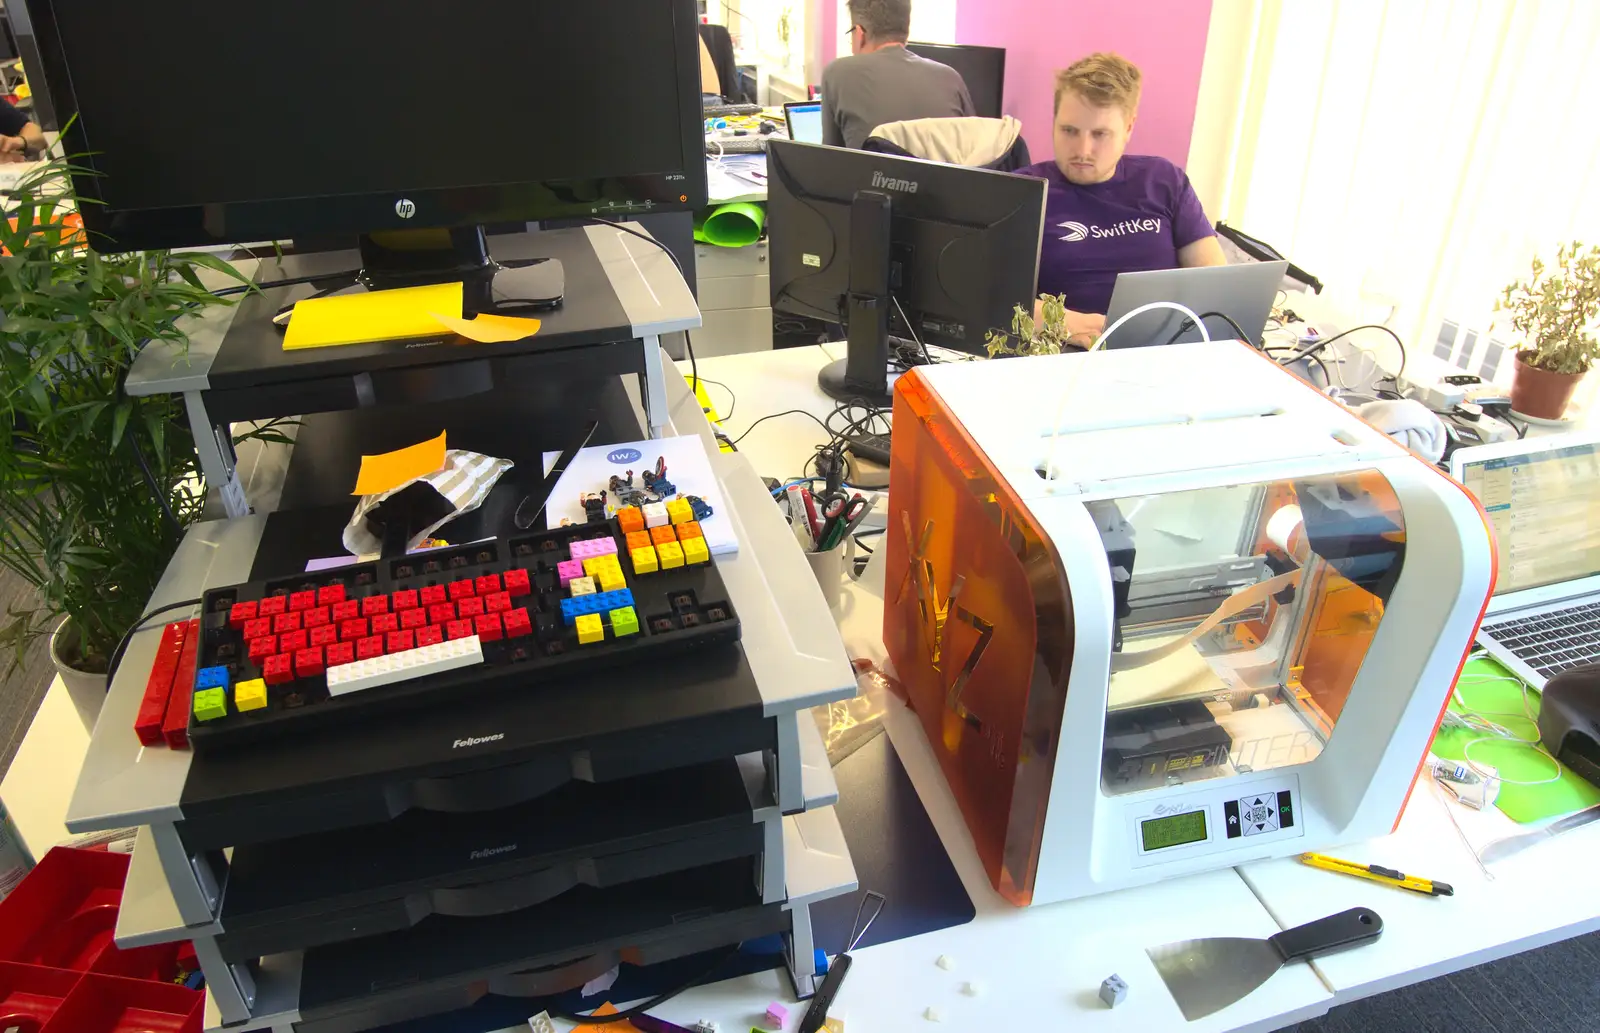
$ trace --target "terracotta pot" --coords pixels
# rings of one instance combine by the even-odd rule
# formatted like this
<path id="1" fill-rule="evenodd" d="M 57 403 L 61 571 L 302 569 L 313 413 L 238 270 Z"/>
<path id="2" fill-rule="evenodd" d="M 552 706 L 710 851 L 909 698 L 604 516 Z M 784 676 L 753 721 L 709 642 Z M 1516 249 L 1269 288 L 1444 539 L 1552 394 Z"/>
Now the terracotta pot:
<path id="1" fill-rule="evenodd" d="M 1585 374 L 1567 374 L 1550 372 L 1525 363 L 1522 353 L 1517 353 L 1511 392 L 1511 405 L 1514 412 L 1537 418 L 1553 420 L 1562 419 L 1578 384 Z"/>
<path id="2" fill-rule="evenodd" d="M 50 656 L 86 729 L 92 732 L 107 692 L 107 676 L 103 673 L 93 673 L 79 670 L 62 658 L 62 651 L 68 650 L 72 635 L 68 629 L 69 619 L 63 621 L 50 636 Z"/>

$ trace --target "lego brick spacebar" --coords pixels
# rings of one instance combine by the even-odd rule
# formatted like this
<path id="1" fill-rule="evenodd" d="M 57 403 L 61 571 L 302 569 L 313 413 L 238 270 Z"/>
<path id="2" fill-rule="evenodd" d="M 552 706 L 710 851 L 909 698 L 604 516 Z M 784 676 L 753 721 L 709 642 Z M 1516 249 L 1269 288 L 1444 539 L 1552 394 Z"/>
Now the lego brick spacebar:
<path id="1" fill-rule="evenodd" d="M 330 696 L 338 696 L 484 663 L 480 638 L 474 635 L 400 652 L 377 656 L 327 669 L 327 686 Z"/>

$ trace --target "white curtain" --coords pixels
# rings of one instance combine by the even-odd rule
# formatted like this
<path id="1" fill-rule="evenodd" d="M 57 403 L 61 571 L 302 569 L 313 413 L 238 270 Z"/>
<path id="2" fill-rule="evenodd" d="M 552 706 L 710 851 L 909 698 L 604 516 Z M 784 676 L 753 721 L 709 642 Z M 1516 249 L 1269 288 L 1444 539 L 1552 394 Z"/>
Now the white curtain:
<path id="1" fill-rule="evenodd" d="M 1427 366 L 1446 319 L 1477 332 L 1488 329 L 1501 287 L 1526 273 L 1534 253 L 1551 254 L 1560 240 L 1600 243 L 1600 1 L 1574 0 L 1218 0 L 1212 30 L 1208 59 L 1233 62 L 1220 70 L 1207 67 L 1215 111 L 1202 111 L 1195 128 L 1225 142 L 1213 176 L 1214 215 L 1270 243 L 1323 280 L 1346 311 L 1380 321 L 1396 306 L 1389 324 L 1405 338 L 1416 366 Z M 1519 344 L 1506 326 L 1493 334 L 1511 348 Z M 1494 379 L 1508 382 L 1512 364 L 1508 357 Z M 1479 334 L 1478 359 L 1489 338 Z"/>

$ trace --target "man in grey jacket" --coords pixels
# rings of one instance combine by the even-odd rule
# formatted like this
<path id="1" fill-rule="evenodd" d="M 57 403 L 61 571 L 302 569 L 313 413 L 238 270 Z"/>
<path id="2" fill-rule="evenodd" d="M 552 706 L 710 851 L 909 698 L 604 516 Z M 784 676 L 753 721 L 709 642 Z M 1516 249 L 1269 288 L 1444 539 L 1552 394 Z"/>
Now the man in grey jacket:
<path id="1" fill-rule="evenodd" d="M 905 45 L 910 33 L 911 0 L 849 0 L 852 56 L 836 59 L 824 71 L 822 87 L 824 144 L 859 148 L 879 125 L 916 119 L 972 116 L 976 113 L 965 82 L 954 69 L 910 53 Z"/>

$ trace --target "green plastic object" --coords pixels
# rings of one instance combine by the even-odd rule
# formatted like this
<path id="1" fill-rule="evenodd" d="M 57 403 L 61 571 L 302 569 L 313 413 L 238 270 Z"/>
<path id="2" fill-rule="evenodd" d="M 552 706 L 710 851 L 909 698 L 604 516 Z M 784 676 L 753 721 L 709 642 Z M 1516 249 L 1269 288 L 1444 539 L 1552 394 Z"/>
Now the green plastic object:
<path id="1" fill-rule="evenodd" d="M 195 717 L 201 721 L 208 721 L 227 716 L 226 691 L 218 687 L 195 692 L 193 696 L 193 706 Z"/>
<path id="2" fill-rule="evenodd" d="M 638 633 L 639 629 L 639 621 L 635 610 L 632 606 L 615 609 L 610 612 L 610 620 L 614 636 L 619 638 Z"/>
<path id="3" fill-rule="evenodd" d="M 766 214 L 764 207 L 756 203 L 741 202 L 722 205 L 714 209 L 696 229 L 696 239 L 715 246 L 734 248 L 743 247 L 756 243 L 760 238 L 765 226 Z"/>
<path id="4" fill-rule="evenodd" d="M 1523 716 L 1522 691 L 1516 681 L 1495 681 L 1490 679 L 1513 677 L 1494 660 L 1482 659 L 1470 662 L 1463 671 L 1458 694 L 1469 708 L 1523 738 L 1537 738 L 1537 724 Z M 1600 790 L 1563 766 L 1560 781 L 1530 786 L 1502 782 L 1495 805 L 1517 823 L 1535 823 L 1600 803 Z M 1471 748 L 1473 762 L 1495 767 L 1503 778 L 1523 782 L 1538 782 L 1550 777 L 1555 761 L 1531 746 L 1514 743 L 1483 742 Z M 1481 733 L 1441 728 L 1431 750 L 1442 759 L 1464 761 L 1466 746 Z M 1538 691 L 1528 690 L 1528 711 L 1536 719 L 1541 709 Z M 1449 709 L 1462 711 L 1462 702 L 1453 698 Z"/>

